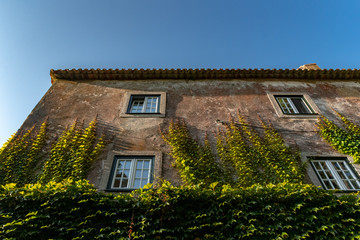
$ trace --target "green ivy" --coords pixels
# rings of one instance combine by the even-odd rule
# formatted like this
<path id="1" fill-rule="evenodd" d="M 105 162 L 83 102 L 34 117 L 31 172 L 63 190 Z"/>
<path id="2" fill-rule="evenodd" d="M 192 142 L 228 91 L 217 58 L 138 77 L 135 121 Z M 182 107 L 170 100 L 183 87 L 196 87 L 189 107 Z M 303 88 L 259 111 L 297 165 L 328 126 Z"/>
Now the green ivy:
<path id="1" fill-rule="evenodd" d="M 360 163 L 360 126 L 351 121 L 342 115 L 340 113 L 336 112 L 340 119 L 341 119 L 342 123 L 341 125 L 337 124 L 333 121 L 331 121 L 323 115 L 319 117 L 319 122 L 318 120 L 317 126 L 319 130 L 320 136 L 325 140 L 335 149 L 344 154 L 351 155 L 354 159 L 354 163 Z"/>
<path id="2" fill-rule="evenodd" d="M 89 123 L 88 127 L 84 129 L 82 124 L 80 124 L 76 121 L 70 128 L 65 130 L 51 149 L 49 159 L 44 163 L 43 170 L 40 176 L 40 182 L 44 183 L 52 180 L 59 182 L 65 179 L 71 178 L 75 180 L 85 179 L 90 169 L 91 165 L 96 159 L 104 146 L 103 138 L 96 138 L 96 119 Z"/>
<path id="3" fill-rule="evenodd" d="M 36 181 L 36 174 L 38 170 L 39 165 L 44 157 L 42 151 L 45 144 L 46 135 L 47 121 L 45 121 L 41 126 L 37 133 L 35 130 L 35 126 L 34 126 L 24 134 L 20 133 L 14 134 L 3 146 L 0 150 L 0 184 L 11 183 L 15 183 L 22 185 L 26 183 L 31 183 Z"/>
<path id="4" fill-rule="evenodd" d="M 165 183 L 157 189 L 139 190 L 131 195 L 121 194 L 117 196 L 100 193 L 84 180 L 76 181 L 66 180 L 61 183 L 51 182 L 44 184 L 27 185 L 20 188 L 12 184 L 0 186 L 0 239 L 150 239 L 228 239 L 312 239 L 360 239 L 360 201 L 357 195 L 346 195 L 339 197 L 311 185 L 287 183 L 263 185 L 256 184 L 248 188 L 231 188 L 227 185 L 214 188 L 206 188 L 198 185 L 175 187 Z"/>
<path id="5" fill-rule="evenodd" d="M 187 184 L 197 184 L 202 183 L 209 185 L 213 183 L 228 184 L 239 187 L 247 187 L 257 183 L 267 184 L 268 183 L 280 183 L 284 182 L 301 183 L 304 177 L 306 166 L 301 160 L 299 151 L 291 149 L 284 141 L 277 131 L 270 125 L 260 120 L 263 131 L 261 134 L 254 130 L 238 113 L 238 119 L 236 122 L 231 116 L 229 124 L 225 124 L 225 129 L 218 131 L 216 149 L 217 155 L 213 154 L 207 136 L 205 139 L 205 143 L 202 145 L 192 138 L 184 122 L 178 121 L 170 123 L 169 129 L 168 133 L 162 133 L 163 138 L 171 147 L 171 154 L 175 160 L 175 165 L 179 170 L 182 180 Z"/>
<path id="6" fill-rule="evenodd" d="M 85 179 L 91 167 L 91 165 L 100 153 L 104 146 L 103 138 L 98 138 L 96 134 L 96 118 L 84 129 L 82 124 L 76 122 L 68 129 L 63 132 L 63 133 L 53 145 L 49 153 L 45 153 L 46 145 L 47 122 L 46 120 L 36 132 L 35 125 L 24 134 L 20 133 L 14 134 L 3 146 L 0 150 L 0 184 L 15 183 L 19 185 L 23 185 L 27 183 L 33 183 L 40 181 L 43 183 L 53 180 L 59 182 L 65 179 L 71 178 L 76 180 Z"/>
<path id="7" fill-rule="evenodd" d="M 187 184 L 195 184 L 204 183 L 208 185 L 214 182 L 220 182 L 225 184 L 224 174 L 211 150 L 209 142 L 206 136 L 204 145 L 201 145 L 191 137 L 189 132 L 184 122 L 179 120 L 175 122 L 174 121 L 170 121 L 169 132 L 162 132 L 162 138 L 173 148 L 171 153 L 175 160 L 175 165 L 179 170 L 182 180 Z"/>

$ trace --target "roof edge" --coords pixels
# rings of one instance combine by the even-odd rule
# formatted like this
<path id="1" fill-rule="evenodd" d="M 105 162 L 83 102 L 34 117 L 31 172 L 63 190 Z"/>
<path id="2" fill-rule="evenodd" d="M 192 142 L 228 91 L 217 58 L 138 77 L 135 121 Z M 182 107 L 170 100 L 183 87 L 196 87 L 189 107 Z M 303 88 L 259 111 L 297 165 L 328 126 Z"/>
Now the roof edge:
<path id="1" fill-rule="evenodd" d="M 360 79 L 360 69 L 321 69 L 317 70 L 301 69 L 72 69 L 58 70 L 50 69 L 51 82 L 53 83 L 57 80 L 83 81 L 90 80 L 135 80 L 158 79 L 187 79 L 191 80 L 204 79 L 245 79 L 252 78 L 267 79 L 271 78 L 276 79 L 307 79 L 346 80 Z"/>

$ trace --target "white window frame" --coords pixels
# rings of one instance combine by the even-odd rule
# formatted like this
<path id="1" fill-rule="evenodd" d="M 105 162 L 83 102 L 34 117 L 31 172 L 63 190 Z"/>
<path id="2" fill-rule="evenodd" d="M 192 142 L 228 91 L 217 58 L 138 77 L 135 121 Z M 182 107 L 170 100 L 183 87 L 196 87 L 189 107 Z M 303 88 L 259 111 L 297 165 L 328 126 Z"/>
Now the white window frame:
<path id="1" fill-rule="evenodd" d="M 120 117 L 123 118 L 163 118 L 167 115 L 165 114 L 166 106 L 166 92 L 159 92 L 139 91 L 127 91 L 122 95 L 122 99 L 120 107 Z M 143 106 L 144 109 L 142 109 L 142 112 L 134 113 L 130 111 L 132 107 L 134 97 L 135 99 L 138 97 L 144 97 L 144 103 L 147 99 L 145 101 L 145 98 L 152 97 L 158 97 L 157 104 L 156 106 L 157 110 L 156 112 L 146 112 L 146 107 L 145 104 Z"/>
<path id="2" fill-rule="evenodd" d="M 146 179 L 146 184 L 143 185 L 145 185 L 152 182 L 153 178 L 153 171 L 154 157 L 144 156 L 115 156 L 111 172 L 110 179 L 108 186 L 108 189 L 115 190 L 130 190 L 137 189 L 143 187 L 141 184 L 142 180 Z M 120 161 L 131 161 L 128 178 L 127 186 L 125 187 L 121 187 L 122 181 L 123 180 L 124 180 L 123 176 L 119 177 L 116 177 L 116 175 Z M 143 168 L 139 169 L 138 170 L 137 165 L 138 161 L 143 161 L 141 160 L 149 161 L 149 164 L 148 173 L 146 177 L 136 178 L 136 171 L 139 170 L 144 170 Z M 136 179 L 140 179 L 140 187 L 134 187 L 135 181 Z M 120 180 L 119 185 L 118 187 L 114 186 L 116 179 Z"/>
<path id="3" fill-rule="evenodd" d="M 149 113 L 152 114 L 159 113 L 159 107 L 160 97 L 159 95 L 143 96 L 132 95 L 129 104 L 129 108 L 128 113 L 133 114 Z M 150 98 L 152 98 L 150 99 L 156 98 L 155 107 L 155 111 L 147 111 L 147 103 Z M 142 108 L 140 112 L 134 112 L 133 110 L 135 105 L 134 104 L 137 100 L 141 100 L 139 99 L 143 100 Z M 151 104 L 153 103 L 152 101 Z M 153 108 L 152 106 L 151 109 Z"/>
<path id="4" fill-rule="evenodd" d="M 360 184 L 359 177 L 355 171 L 350 166 L 347 159 L 345 158 L 324 157 L 314 158 L 310 158 L 311 165 L 316 173 L 323 187 L 328 190 L 332 190 L 355 191 L 360 191 Z M 346 168 L 338 170 L 334 167 L 334 163 L 342 163 Z M 339 186 L 339 188 L 335 188 L 333 181 Z M 314 164 L 319 162 L 320 169 Z M 320 164 L 321 163 L 325 163 L 326 169 Z M 346 178 L 340 178 L 339 171 L 344 177 Z M 345 181 L 352 187 L 350 188 L 346 185 Z M 353 184 L 356 182 L 357 186 Z M 327 185 L 325 181 L 329 183 Z M 331 176 L 328 174 L 330 172 Z M 330 177 L 333 176 L 333 178 Z"/>
<path id="5" fill-rule="evenodd" d="M 269 91 L 267 94 L 270 101 L 278 117 L 285 118 L 311 119 L 317 120 L 318 114 L 321 114 L 320 110 L 312 100 L 308 94 L 306 94 L 299 92 L 273 92 L 269 93 Z M 298 109 L 296 107 L 291 100 L 291 98 L 295 98 L 293 97 L 300 97 L 302 100 L 305 106 L 310 112 L 311 113 L 299 113 Z M 277 98 L 287 98 L 286 100 L 290 99 L 289 106 L 293 109 L 294 113 L 286 113 L 286 110 L 284 111 Z"/>
<path id="6" fill-rule="evenodd" d="M 289 96 L 283 96 L 279 95 L 281 96 L 275 96 L 275 98 L 277 101 L 281 109 L 284 114 L 314 114 L 312 109 L 311 108 L 307 103 L 303 96 L 299 95 Z M 295 98 L 300 98 L 304 106 L 308 111 L 308 113 L 300 113 L 298 108 L 297 108 L 293 102 L 294 97 Z M 283 103 L 282 105 L 280 101 L 280 99 Z M 285 101 L 286 99 L 287 103 Z"/>

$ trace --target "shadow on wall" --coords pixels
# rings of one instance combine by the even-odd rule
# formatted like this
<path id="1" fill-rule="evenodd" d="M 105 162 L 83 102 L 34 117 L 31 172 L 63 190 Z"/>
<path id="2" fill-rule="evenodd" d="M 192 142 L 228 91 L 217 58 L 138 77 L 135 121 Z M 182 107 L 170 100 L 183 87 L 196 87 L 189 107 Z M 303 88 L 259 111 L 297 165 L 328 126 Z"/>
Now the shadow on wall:
<path id="1" fill-rule="evenodd" d="M 132 144 L 124 139 L 122 136 L 122 129 L 114 126 L 114 125 L 105 121 L 101 119 L 98 119 L 97 131 L 100 136 L 103 134 L 105 135 L 105 141 L 107 142 L 111 142 L 113 145 L 113 149 L 120 150 L 127 150 L 131 148 Z"/>

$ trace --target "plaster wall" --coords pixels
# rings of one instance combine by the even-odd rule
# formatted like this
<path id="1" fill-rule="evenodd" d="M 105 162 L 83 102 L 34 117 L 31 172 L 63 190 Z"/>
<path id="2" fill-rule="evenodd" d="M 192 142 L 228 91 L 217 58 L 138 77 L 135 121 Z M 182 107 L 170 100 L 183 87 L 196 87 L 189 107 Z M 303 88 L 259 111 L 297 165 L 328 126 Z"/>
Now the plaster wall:
<path id="1" fill-rule="evenodd" d="M 317 135 L 315 128 L 316 116 L 312 118 L 282 118 L 277 115 L 267 95 L 275 92 L 308 94 L 321 113 L 331 119 L 336 119 L 332 108 L 342 113 L 350 119 L 358 122 L 360 118 L 360 82 L 352 81 L 312 81 L 290 80 L 286 81 L 274 79 L 268 80 L 248 79 L 246 80 L 160 80 L 112 81 L 87 81 L 75 82 L 63 80 L 56 81 L 27 118 L 22 127 L 24 129 L 28 128 L 37 122 L 41 122 L 48 116 L 50 135 L 54 136 L 76 120 L 84 120 L 86 124 L 98 116 L 99 122 L 99 131 L 106 133 L 111 141 L 104 153 L 96 163 L 89 177 L 90 181 L 102 190 L 107 179 L 103 176 L 108 176 L 109 166 L 109 154 L 124 151 L 147 152 L 151 151 L 162 152 L 161 176 L 175 184 L 180 184 L 179 174 L 172 166 L 172 158 L 168 155 L 169 149 L 159 135 L 159 127 L 166 130 L 170 120 L 176 118 L 184 118 L 192 134 L 202 139 L 207 131 L 210 135 L 221 126 L 221 122 L 229 120 L 229 114 L 236 115 L 238 110 L 253 126 L 259 126 L 258 117 L 270 121 L 285 139 L 289 145 L 296 145 L 304 155 L 319 156 L 340 155 L 335 151 Z M 141 92 L 166 92 L 166 108 L 165 117 L 136 118 L 128 117 L 122 117 L 121 113 L 123 106 L 129 104 L 125 93 L 138 93 Z M 318 185 L 314 173 L 309 170 L 311 181 Z"/>

